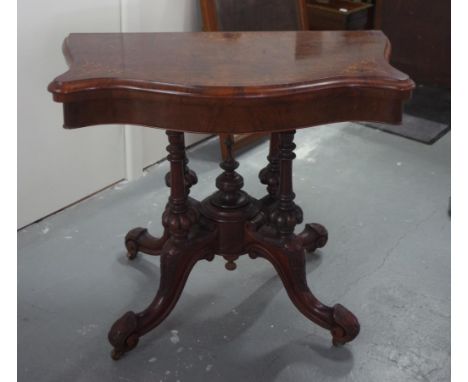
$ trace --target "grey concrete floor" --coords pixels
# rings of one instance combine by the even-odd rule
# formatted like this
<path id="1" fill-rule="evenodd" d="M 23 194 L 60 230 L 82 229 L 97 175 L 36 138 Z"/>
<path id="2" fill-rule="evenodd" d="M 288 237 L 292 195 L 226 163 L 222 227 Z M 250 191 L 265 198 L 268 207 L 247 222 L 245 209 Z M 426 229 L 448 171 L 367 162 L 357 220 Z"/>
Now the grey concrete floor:
<path id="1" fill-rule="evenodd" d="M 131 263 L 126 260 L 122 241 L 129 228 L 146 225 L 154 235 L 161 234 L 160 215 L 168 194 L 162 178 L 168 169 L 167 163 L 156 165 L 140 181 L 120 184 L 64 211 L 18 232 L 18 375 L 20 381 L 296 381 L 450 381 L 450 220 L 446 212 L 450 193 L 450 135 L 430 147 L 355 124 L 337 124 L 298 132 L 294 179 L 298 204 L 302 205 L 307 222 L 320 222 L 328 228 L 330 236 L 328 245 L 308 259 L 308 282 L 315 295 L 328 305 L 340 302 L 356 314 L 361 324 L 361 332 L 354 342 L 340 348 L 332 347 L 329 333 L 307 320 L 292 305 L 271 265 L 262 259 L 240 258 L 236 272 L 226 272 L 222 258 L 200 263 L 194 269 L 178 304 L 167 320 L 140 341 L 138 347 L 118 362 L 111 361 L 106 335 L 112 323 L 126 311 L 143 309 L 154 296 L 159 278 L 159 259 L 141 256 Z M 218 142 L 211 140 L 190 150 L 191 167 L 199 174 L 199 183 L 191 194 L 200 199 L 214 190 L 214 180 L 218 173 Z M 238 156 L 248 192 L 260 198 L 265 191 L 257 180 L 257 173 L 265 163 L 267 143 Z"/>

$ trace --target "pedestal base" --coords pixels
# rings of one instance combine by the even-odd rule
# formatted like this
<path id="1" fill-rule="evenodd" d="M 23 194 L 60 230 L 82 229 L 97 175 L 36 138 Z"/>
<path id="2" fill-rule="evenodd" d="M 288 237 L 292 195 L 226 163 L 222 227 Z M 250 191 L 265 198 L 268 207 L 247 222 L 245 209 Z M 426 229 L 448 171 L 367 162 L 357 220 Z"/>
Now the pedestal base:
<path id="1" fill-rule="evenodd" d="M 290 163 L 294 157 L 288 154 L 293 150 L 291 133 L 281 133 L 284 137 L 282 148 L 284 152 L 276 157 L 282 166 L 278 167 L 280 177 L 277 183 L 279 189 L 271 189 L 271 194 L 259 201 L 240 190 L 243 184 L 242 178 L 234 171 L 238 164 L 231 157 L 224 161 L 222 167 L 225 171 L 217 180 L 218 191 L 200 203 L 188 197 L 190 186 L 196 182 L 196 176 L 186 168 L 187 161 L 184 155 L 177 157 L 185 163 L 185 171 L 179 171 L 179 177 L 173 177 L 178 168 L 170 155 L 172 180 L 168 181 L 171 186 L 171 197 L 163 217 L 164 233 L 161 238 L 152 237 L 145 228 L 135 228 L 128 233 L 125 239 L 129 260 L 134 259 L 138 252 L 160 257 L 161 271 L 159 289 L 152 303 L 141 313 L 128 312 L 115 322 L 107 336 L 113 347 L 112 358 L 117 359 L 136 346 L 140 337 L 160 324 L 174 308 L 193 266 L 200 260 L 212 260 L 216 254 L 227 259 L 226 269 L 235 270 L 235 260 L 242 255 L 248 255 L 252 258 L 262 257 L 271 262 L 281 279 L 292 302 L 310 320 L 331 332 L 334 345 L 341 345 L 354 339 L 359 334 L 359 324 L 355 316 L 340 304 L 330 307 L 323 304 L 314 296 L 307 285 L 305 261 L 306 253 L 322 247 L 326 244 L 328 237 L 326 229 L 319 224 L 307 224 L 301 234 L 294 234 L 294 226 L 302 221 L 302 210 L 293 203 L 294 195 L 288 184 L 291 180 Z M 175 191 L 180 184 L 188 186 Z"/>

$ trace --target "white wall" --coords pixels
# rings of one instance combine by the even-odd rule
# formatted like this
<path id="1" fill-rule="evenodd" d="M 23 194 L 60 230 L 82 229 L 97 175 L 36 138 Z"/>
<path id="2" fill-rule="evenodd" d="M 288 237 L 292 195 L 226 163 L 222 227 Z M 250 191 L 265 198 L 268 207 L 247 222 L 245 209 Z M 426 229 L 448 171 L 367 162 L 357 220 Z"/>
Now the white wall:
<path id="1" fill-rule="evenodd" d="M 45 89 L 53 78 L 67 69 L 61 50 L 62 42 L 65 36 L 72 32 L 118 32 L 120 28 L 120 17 L 119 0 L 101 0 L 97 2 L 93 0 L 19 0 L 18 5 L 18 221 L 18 228 L 23 226 L 72 203 L 124 177 L 124 150 L 123 131 L 121 126 L 102 126 L 70 131 L 62 129 L 63 119 L 61 105 L 53 102 L 51 94 Z"/>
<path id="2" fill-rule="evenodd" d="M 63 122 L 61 105 L 53 102 L 52 97 L 46 90 L 48 83 L 67 68 L 61 50 L 62 41 L 71 32 L 168 31 L 200 30 L 200 20 L 197 0 L 25 0 L 18 0 L 18 228 L 26 225 L 77 201 L 123 178 L 136 179 L 141 173 L 142 168 L 165 157 L 166 138 L 162 131 L 137 127 L 109 126 L 97 126 L 74 130 L 65 130 L 61 127 Z M 193 143 L 196 138 L 188 136 L 187 143 Z"/>

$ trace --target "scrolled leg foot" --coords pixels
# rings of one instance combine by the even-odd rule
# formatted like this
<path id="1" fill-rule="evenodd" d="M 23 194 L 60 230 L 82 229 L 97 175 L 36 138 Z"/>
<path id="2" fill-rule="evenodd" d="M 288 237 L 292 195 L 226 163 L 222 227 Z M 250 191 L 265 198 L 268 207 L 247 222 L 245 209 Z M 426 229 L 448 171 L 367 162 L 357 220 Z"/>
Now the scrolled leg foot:
<path id="1" fill-rule="evenodd" d="M 138 343 L 138 337 L 135 333 L 138 328 L 138 319 L 135 313 L 130 311 L 126 313 L 118 320 L 114 323 L 109 332 L 108 337 L 109 341 L 114 348 L 111 353 L 112 359 L 116 360 L 120 359 L 123 354 L 133 349 Z"/>
<path id="2" fill-rule="evenodd" d="M 147 229 L 139 227 L 135 228 L 128 232 L 125 238 L 125 244 L 127 251 L 127 255 L 128 259 L 132 260 L 136 258 L 138 252 L 142 252 L 146 254 L 156 256 L 160 255 L 160 251 L 168 239 L 168 235 L 165 231 L 161 238 L 157 238 L 148 233 Z"/>
<path id="3" fill-rule="evenodd" d="M 128 312 L 121 317 L 112 327 L 108 336 L 109 341 L 114 348 L 111 355 L 113 359 L 118 359 L 125 353 L 133 349 L 138 344 L 138 338 L 160 324 L 164 319 L 171 312 L 177 301 L 181 293 L 189 273 L 196 261 L 187 256 L 185 260 L 180 254 L 182 252 L 164 252 L 161 256 L 161 276 L 159 289 L 156 296 L 151 304 L 145 310 L 140 313 Z"/>
<path id="4" fill-rule="evenodd" d="M 340 304 L 335 304 L 332 309 L 333 313 L 332 315 L 334 322 L 334 326 L 331 331 L 333 338 L 333 346 L 339 346 L 351 341 L 358 336 L 360 330 L 360 326 L 358 321 L 354 314 L 346 308 Z"/>
<path id="5" fill-rule="evenodd" d="M 312 293 L 307 284 L 305 264 L 305 249 L 301 241 L 296 237 L 285 243 L 283 246 L 272 244 L 252 236 L 254 241 L 247 249 L 251 258 L 262 257 L 270 261 L 277 271 L 291 300 L 300 312 L 316 324 L 330 331 L 333 339 L 333 344 L 337 346 L 352 341 L 359 333 L 360 327 L 357 318 L 347 309 L 338 303 L 332 307 L 327 306 L 320 302 Z"/>
<path id="6" fill-rule="evenodd" d="M 328 240 L 328 232 L 325 227 L 317 223 L 313 223 L 309 224 L 306 224 L 304 229 L 298 236 L 302 243 L 304 247 L 308 252 L 314 252 L 317 248 L 321 248 L 325 246 Z"/>

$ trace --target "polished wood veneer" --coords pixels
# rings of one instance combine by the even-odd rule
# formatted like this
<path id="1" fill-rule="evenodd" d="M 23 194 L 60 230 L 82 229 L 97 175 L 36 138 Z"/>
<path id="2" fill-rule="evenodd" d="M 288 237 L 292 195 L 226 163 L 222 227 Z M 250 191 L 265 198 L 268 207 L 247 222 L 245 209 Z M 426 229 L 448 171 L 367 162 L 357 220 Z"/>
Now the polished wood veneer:
<path id="1" fill-rule="evenodd" d="M 121 123 L 142 125 L 172 130 L 208 133 L 244 133 L 278 131 L 288 128 L 301 128 L 332 122 L 361 120 L 400 123 L 402 102 L 409 97 L 414 84 L 407 76 L 389 65 L 390 44 L 385 36 L 379 31 L 325 32 L 300 31 L 296 32 L 232 32 L 118 34 L 72 34 L 64 41 L 63 50 L 70 67 L 69 71 L 55 79 L 49 86 L 55 100 L 64 103 L 65 128 L 71 128 L 100 124 Z"/>
<path id="2" fill-rule="evenodd" d="M 250 0 L 246 1 L 228 0 L 199 0 L 203 24 L 203 30 L 207 32 L 260 31 L 279 31 L 292 30 L 290 31 L 308 30 L 307 8 L 305 0 Z M 222 142 L 230 136 L 234 142 L 232 149 L 234 153 L 242 147 L 259 140 L 267 134 L 263 133 L 224 134 L 219 135 L 222 159 L 226 159 L 228 154 L 226 148 Z"/>
<path id="3" fill-rule="evenodd" d="M 161 219 L 164 231 L 161 238 L 154 237 L 144 228 L 134 228 L 125 237 L 129 260 L 135 259 L 138 252 L 160 257 L 161 277 L 158 291 L 152 303 L 142 312 L 126 312 L 111 328 L 108 337 L 113 347 L 112 358 L 117 359 L 137 345 L 139 338 L 160 324 L 174 308 L 193 266 L 200 260 L 212 260 L 215 255 L 224 256 L 227 270 L 235 270 L 238 256 L 248 254 L 251 258 L 264 257 L 275 267 L 293 303 L 311 321 L 330 331 L 335 346 L 351 341 L 358 335 L 360 328 L 357 318 L 340 303 L 330 307 L 320 302 L 307 287 L 305 260 L 307 253 L 324 246 L 328 239 L 327 230 L 319 223 L 307 224 L 301 233 L 295 233 L 295 227 L 303 221 L 302 209 L 294 202 L 293 179 L 294 141 L 295 129 L 336 121 L 359 120 L 398 123 L 401 119 L 403 101 L 409 97 L 414 84 L 408 77 L 388 64 L 390 45 L 382 32 L 359 32 L 177 33 L 123 34 L 73 34 L 66 38 L 63 49 L 71 69 L 48 85 L 55 99 L 64 105 L 64 127 L 71 128 L 108 123 L 138 124 L 166 129 L 169 142 L 167 149 L 170 168 L 165 180 L 171 194 Z M 216 179 L 217 191 L 200 202 L 190 197 L 190 189 L 197 184 L 197 176 L 188 166 L 184 138 L 184 131 L 234 134 L 260 132 L 271 132 L 268 162 L 259 175 L 260 182 L 266 186 L 266 196 L 256 199 L 243 190 L 243 177 L 236 171 L 240 165 L 232 156 L 232 140 L 229 135 L 224 143 L 227 155 L 221 164 L 222 173 Z"/>

